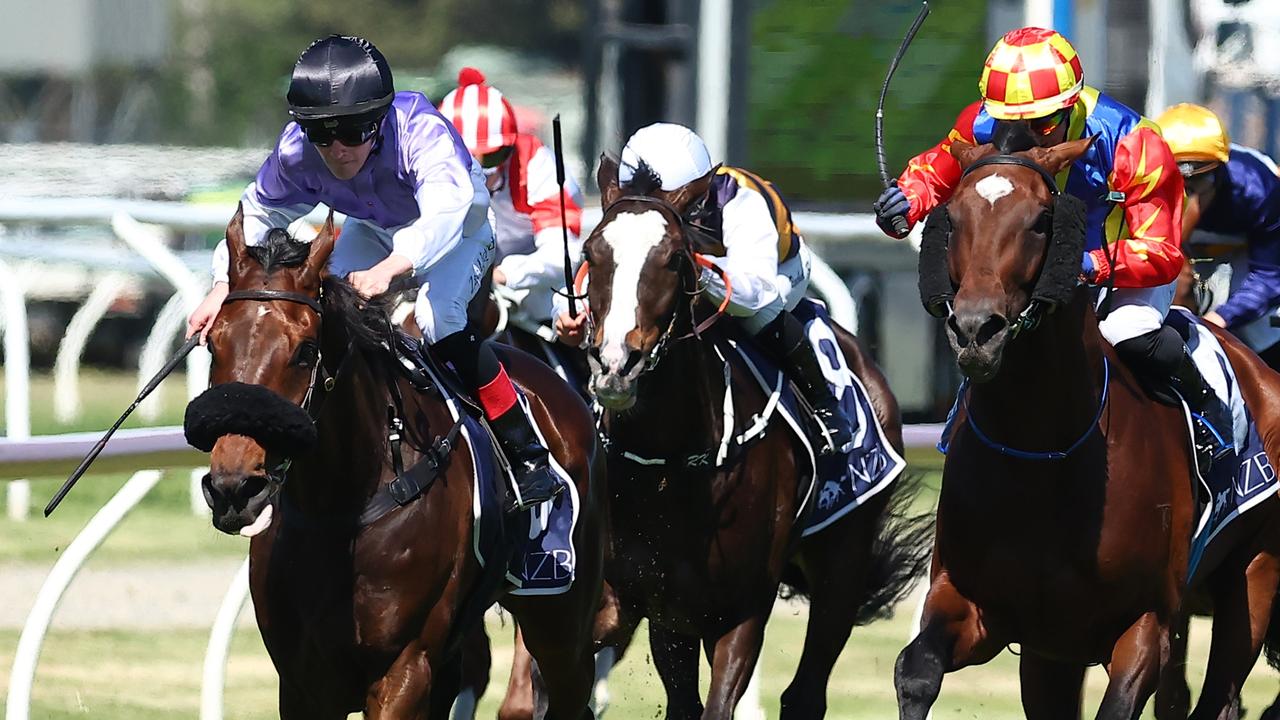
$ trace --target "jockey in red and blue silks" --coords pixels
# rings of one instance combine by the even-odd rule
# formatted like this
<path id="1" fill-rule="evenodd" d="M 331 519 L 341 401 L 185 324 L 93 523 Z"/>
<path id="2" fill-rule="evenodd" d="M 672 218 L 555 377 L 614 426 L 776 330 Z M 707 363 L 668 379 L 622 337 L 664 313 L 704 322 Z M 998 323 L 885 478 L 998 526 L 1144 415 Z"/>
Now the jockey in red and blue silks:
<path id="1" fill-rule="evenodd" d="M 894 217 L 905 217 L 911 225 L 948 200 L 962 177 L 962 168 L 949 152 L 953 141 L 975 144 L 994 143 L 1004 153 L 1090 137 L 1095 140 L 1083 156 L 1057 176 L 1060 189 L 1084 201 L 1087 209 L 1086 249 L 1082 261 L 1082 274 L 1091 284 L 1111 286 L 1110 313 L 1098 323 L 1102 334 L 1140 375 L 1169 380 L 1203 422 L 1196 423 L 1198 456 L 1202 467 L 1233 452 L 1230 414 L 1197 369 L 1179 333 L 1163 323 L 1173 299 L 1183 258 L 1180 248 L 1183 183 L 1172 154 L 1157 125 L 1105 94 L 1085 85 L 1081 60 L 1069 41 L 1053 30 L 1030 27 L 1007 32 L 988 56 L 979 86 L 983 98 L 963 110 L 945 140 L 911 160 L 896 185 L 885 191 L 874 206 L 880 226 L 893 236 Z"/>
<path id="2" fill-rule="evenodd" d="M 1256 150 L 1231 143 L 1221 120 L 1208 108 L 1185 103 L 1170 108 L 1157 119 L 1184 176 L 1188 197 L 1188 212 L 1184 213 L 1184 239 L 1193 228 L 1244 239 L 1247 263 L 1238 263 L 1231 279 L 1231 292 L 1223 303 L 1204 316 L 1204 320 L 1232 330 L 1274 367 L 1280 365 L 1280 328 L 1271 328 L 1270 319 L 1280 307 L 1280 172 L 1272 159 Z"/>

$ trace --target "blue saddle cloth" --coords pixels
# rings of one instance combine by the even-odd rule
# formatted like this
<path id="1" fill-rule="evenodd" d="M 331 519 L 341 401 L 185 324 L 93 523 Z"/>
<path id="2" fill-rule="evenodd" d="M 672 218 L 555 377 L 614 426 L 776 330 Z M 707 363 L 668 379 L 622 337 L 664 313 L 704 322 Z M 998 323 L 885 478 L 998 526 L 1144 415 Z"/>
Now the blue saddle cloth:
<path id="1" fill-rule="evenodd" d="M 906 463 L 888 441 L 871 404 L 866 388 L 851 369 L 840 348 L 825 306 L 818 301 L 805 298 L 792 313 L 804 324 L 807 339 L 814 347 L 830 389 L 851 421 L 855 431 L 851 450 L 843 456 L 817 456 L 809 439 L 815 422 L 778 366 L 747 342 L 734 345 L 767 395 L 777 397 L 778 410 L 786 424 L 809 450 L 811 459 L 816 458 L 815 481 L 808 486 L 805 500 L 800 507 L 805 514 L 803 536 L 809 536 L 829 526 L 890 485 L 905 469 Z"/>
<path id="2" fill-rule="evenodd" d="M 508 470 L 496 461 L 498 451 L 489 432 L 475 418 L 467 417 L 464 426 L 477 470 L 473 508 L 475 518 L 473 548 L 478 561 L 486 568 L 490 562 L 506 563 L 506 581 L 516 588 L 510 592 L 516 595 L 547 595 L 563 593 L 569 589 L 574 579 L 576 560 L 572 534 L 578 519 L 580 503 L 576 487 L 566 471 L 551 457 L 551 466 L 567 488 L 551 501 L 509 519 L 504 515 L 503 506 L 511 479 Z M 535 422 L 524 394 L 517 388 L 520 405 L 544 444 L 545 435 Z"/>

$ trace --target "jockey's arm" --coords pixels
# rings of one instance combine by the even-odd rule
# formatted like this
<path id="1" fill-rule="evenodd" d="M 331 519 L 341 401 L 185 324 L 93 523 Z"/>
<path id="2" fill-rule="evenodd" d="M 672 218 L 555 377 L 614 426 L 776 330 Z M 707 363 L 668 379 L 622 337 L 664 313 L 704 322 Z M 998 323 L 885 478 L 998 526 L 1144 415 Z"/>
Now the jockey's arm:
<path id="1" fill-rule="evenodd" d="M 1115 288 L 1144 288 L 1159 287 L 1177 279 L 1185 259 L 1180 248 L 1182 233 L 1182 205 L 1184 198 L 1184 182 L 1169 147 L 1156 131 L 1144 124 L 1129 133 L 1117 144 L 1109 186 L 1123 195 L 1124 224 L 1121 237 L 1115 238 L 1110 249 L 1100 247 L 1090 252 L 1096 274 L 1091 280 L 1100 285 L 1113 276 Z M 1106 256 L 1112 254 L 1113 266 Z"/>
<path id="2" fill-rule="evenodd" d="M 581 256 L 582 242 L 580 237 L 582 209 L 580 195 L 572 178 L 567 179 L 564 191 L 565 216 L 562 222 L 560 207 L 560 189 L 556 180 L 553 154 L 545 147 L 539 147 L 525 165 L 529 213 L 534 233 L 535 251 L 526 255 L 507 255 L 498 266 L 506 278 L 506 285 L 515 290 L 536 287 L 557 287 L 564 282 L 564 228 L 568 228 L 569 256 L 575 265 Z"/>
<path id="3" fill-rule="evenodd" d="M 442 121 L 438 126 L 427 128 L 409 139 L 408 157 L 409 169 L 415 179 L 415 194 L 420 214 L 416 220 L 392 234 L 392 255 L 400 257 L 401 265 L 406 259 L 413 273 L 421 276 L 460 244 L 464 237 L 479 232 L 488 221 L 488 193 L 479 167 L 462 162 Z"/>
<path id="4" fill-rule="evenodd" d="M 1248 176 L 1253 186 L 1250 192 L 1234 193 L 1229 197 L 1243 198 L 1244 206 L 1235 209 L 1248 217 L 1252 226 L 1247 236 L 1248 271 L 1243 279 L 1217 311 L 1226 328 L 1238 327 L 1261 317 L 1280 303 L 1280 179 L 1270 168 L 1245 157 L 1242 161 L 1256 170 Z"/>
<path id="5" fill-rule="evenodd" d="M 951 143 L 957 140 L 969 143 L 974 143 L 973 130 L 974 121 L 981 108 L 981 100 L 965 108 L 959 115 L 946 138 L 930 149 L 912 158 L 898 180 L 898 185 L 912 205 L 908 218 L 913 225 L 924 218 L 935 208 L 949 199 L 962 174 L 959 164 L 950 154 Z"/>
<path id="6" fill-rule="evenodd" d="M 740 185 L 736 195 L 723 206 L 722 238 L 726 251 L 725 257 L 707 258 L 725 272 L 731 284 L 728 313 L 738 316 L 752 315 L 777 299 L 779 292 L 777 285 L 778 265 L 778 233 L 765 198 L 753 189 Z M 724 298 L 726 285 L 719 274 L 704 268 L 701 281 L 706 284 L 709 294 L 716 298 Z"/>

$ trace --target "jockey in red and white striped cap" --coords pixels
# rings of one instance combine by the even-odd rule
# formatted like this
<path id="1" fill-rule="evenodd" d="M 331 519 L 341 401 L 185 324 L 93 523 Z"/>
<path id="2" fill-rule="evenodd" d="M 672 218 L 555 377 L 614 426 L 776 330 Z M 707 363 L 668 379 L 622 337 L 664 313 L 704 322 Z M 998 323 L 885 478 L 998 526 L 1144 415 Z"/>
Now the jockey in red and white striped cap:
<path id="1" fill-rule="evenodd" d="M 562 227 L 568 227 L 571 257 L 578 258 L 581 248 L 580 240 L 582 196 L 577 183 L 570 177 L 565 182 L 565 219 L 561 218 L 559 195 L 553 154 L 536 136 L 518 132 L 515 113 L 509 101 L 496 89 L 486 84 L 485 76 L 477 69 L 468 67 L 459 72 L 458 87 L 449 93 L 438 106 L 442 114 L 452 121 L 466 145 L 484 170 L 489 189 L 497 239 L 497 255 L 493 282 L 527 294 L 520 302 L 521 310 L 534 321 L 549 323 L 552 316 L 552 291 L 564 284 Z"/>

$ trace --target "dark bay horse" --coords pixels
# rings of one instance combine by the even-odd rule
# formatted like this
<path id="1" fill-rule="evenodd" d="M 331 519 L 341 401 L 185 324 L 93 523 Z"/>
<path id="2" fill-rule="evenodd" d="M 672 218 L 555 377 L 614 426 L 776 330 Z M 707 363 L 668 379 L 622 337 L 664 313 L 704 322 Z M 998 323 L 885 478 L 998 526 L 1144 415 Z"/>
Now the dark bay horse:
<path id="1" fill-rule="evenodd" d="M 1084 234 L 1083 204 L 1058 194 L 1053 177 L 1088 149 L 1087 139 L 998 158 L 992 146 L 953 145 L 952 152 L 966 172 L 949 204 L 931 217 L 921 252 L 921 289 L 928 308 L 947 319 L 947 333 L 960 367 L 971 381 L 944 465 L 931 581 L 918 637 L 899 654 L 895 675 L 901 719 L 922 720 L 939 693 L 944 673 L 987 661 L 1011 644 L 1020 644 L 1022 701 L 1027 718 L 1079 718 L 1085 669 L 1103 663 L 1111 677 L 1096 717 L 1114 720 L 1138 717 L 1170 660 L 1171 626 L 1182 611 L 1195 502 L 1187 424 L 1180 410 L 1153 402 L 1101 336 L 1090 293 L 1076 283 Z M 1214 638 L 1208 675 L 1193 718 L 1230 717 L 1234 699 L 1266 636 L 1280 572 L 1275 535 L 1277 500 L 1273 497 L 1229 528 L 1216 557 L 1203 559 L 1199 573 L 1215 602 Z M 1280 395 L 1280 379 L 1230 339 L 1224 343 L 1272 457 L 1280 450 L 1280 427 L 1271 409 Z"/>
<path id="2" fill-rule="evenodd" d="M 212 444 L 211 469 L 203 484 L 218 530 L 252 534 L 250 579 L 258 625 L 280 679 L 280 715 L 287 720 L 341 718 L 361 710 L 370 718 L 444 718 L 457 690 L 456 642 L 495 599 L 519 618 L 545 684 L 546 717 L 579 720 L 592 716 L 587 706 L 592 680 L 591 633 L 600 598 L 606 496 L 603 460 L 590 411 L 578 397 L 540 362 L 509 348 L 498 351 L 513 380 L 525 392 L 545 432 L 552 454 L 574 481 L 582 505 L 574 540 L 577 556 L 575 581 L 565 594 L 529 597 L 510 596 L 481 567 L 473 551 L 473 463 L 466 434 L 457 435 L 435 478 L 417 498 L 391 507 L 371 520 L 366 511 L 399 474 L 398 454 L 409 469 L 440 446 L 432 440 L 449 434 L 456 421 L 439 395 L 418 392 L 393 366 L 386 348 L 390 324 L 377 300 L 366 304 L 345 283 L 322 273 L 334 243 L 332 217 L 309 247 L 277 233 L 263 247 L 245 248 L 239 212 L 228 229 L 231 293 L 210 334 L 213 389 L 253 402 L 194 401 L 188 412 L 188 432 Z M 394 409 L 404 421 L 403 440 L 395 444 L 388 437 L 388 412 Z M 489 558 L 494 568 L 506 567 L 501 558 Z"/>
<path id="3" fill-rule="evenodd" d="M 589 336 L 593 391 L 604 409 L 602 424 L 609 441 L 611 542 L 606 564 L 606 600 L 597 629 L 602 647 L 618 647 L 628 642 L 641 618 L 649 619 L 651 652 L 668 697 L 666 718 L 731 718 L 759 656 L 766 623 L 782 582 L 810 595 L 809 623 L 798 671 L 782 698 L 782 718 L 820 718 L 825 714 L 827 679 L 854 626 L 879 616 L 904 594 L 924 564 L 928 544 L 926 523 L 899 516 L 911 485 L 901 480 L 825 530 L 802 540 L 799 521 L 806 462 L 803 448 L 776 417 L 771 430 L 721 464 L 680 461 L 717 446 L 726 433 L 743 433 L 768 399 L 748 373 L 732 370 L 736 425 L 722 428 L 727 366 L 712 348 L 710 339 L 733 329 L 728 319 L 704 331 L 698 340 L 691 335 L 700 315 L 710 309 L 696 301 L 699 269 L 682 219 L 690 203 L 706 191 L 705 181 L 674 192 L 619 186 L 616 161 L 604 157 L 597 177 L 606 212 L 585 243 L 592 331 Z M 878 369 L 849 334 L 837 329 L 841 348 L 870 393 L 877 413 L 895 447 L 901 449 L 901 423 L 896 403 Z M 712 675 L 705 707 L 698 684 L 700 646 L 710 662 Z M 665 459 L 661 462 L 636 461 L 635 457 Z"/>

